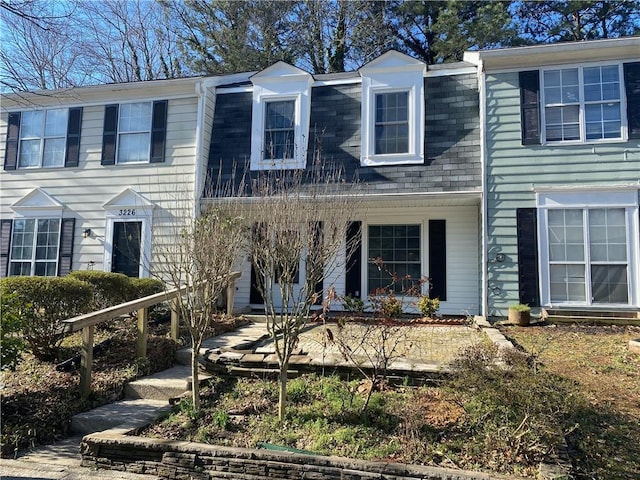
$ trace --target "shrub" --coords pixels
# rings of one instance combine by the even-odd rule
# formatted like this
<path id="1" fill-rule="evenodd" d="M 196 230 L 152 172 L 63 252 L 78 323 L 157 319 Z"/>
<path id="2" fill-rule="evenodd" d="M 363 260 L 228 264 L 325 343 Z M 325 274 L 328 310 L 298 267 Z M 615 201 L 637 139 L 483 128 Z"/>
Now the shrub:
<path id="1" fill-rule="evenodd" d="M 380 298 L 380 313 L 386 318 L 396 318 L 402 314 L 402 304 L 401 300 L 397 299 L 396 295 L 392 292 L 386 297 Z"/>
<path id="2" fill-rule="evenodd" d="M 55 358 L 55 353 L 63 338 L 63 321 L 88 311 L 93 295 L 91 285 L 75 278 L 63 277 L 8 277 L 0 281 L 0 295 L 15 295 L 17 301 L 21 306 L 31 305 L 32 318 L 23 327 L 23 336 L 35 356 L 42 360 L 50 360 Z"/>
<path id="3" fill-rule="evenodd" d="M 32 309 L 31 304 L 21 305 L 15 294 L 9 294 L 0 296 L 0 314 L 1 318 L 0 335 L 0 351 L 1 355 L 0 366 L 1 369 L 15 369 L 20 360 L 22 352 L 27 346 L 20 333 L 25 323 L 28 322 L 32 314 Z"/>
<path id="4" fill-rule="evenodd" d="M 426 317 L 432 318 L 435 313 L 439 310 L 440 302 L 439 298 L 432 299 L 427 295 L 422 295 L 418 301 L 417 305 L 420 312 Z"/>
<path id="5" fill-rule="evenodd" d="M 454 376 L 448 383 L 451 392 L 465 411 L 463 430 L 471 437 L 482 440 L 491 454 L 486 458 L 498 470 L 511 473 L 511 458 L 520 461 L 524 458 L 530 465 L 544 460 L 550 452 L 556 454 L 567 418 L 571 418 L 576 406 L 582 404 L 583 400 L 574 387 L 565 380 L 546 371 L 537 373 L 530 367 L 528 355 L 514 350 L 500 350 L 493 344 L 478 344 L 463 350 L 453 365 Z"/>
<path id="6" fill-rule="evenodd" d="M 127 300 L 133 300 L 161 292 L 164 290 L 164 284 L 160 280 L 148 278 L 129 278 L 129 290 Z"/>
<path id="7" fill-rule="evenodd" d="M 80 280 L 90 284 L 93 290 L 93 300 L 89 309 L 92 311 L 99 310 L 125 302 L 129 299 L 131 285 L 129 277 L 123 274 L 99 271 L 89 271 L 88 270 L 71 272 L 69 276 Z"/>
<path id="8" fill-rule="evenodd" d="M 340 299 L 344 309 L 349 312 L 356 313 L 363 313 L 365 305 L 363 301 L 359 298 L 350 296 L 349 294 L 345 296 Z"/>

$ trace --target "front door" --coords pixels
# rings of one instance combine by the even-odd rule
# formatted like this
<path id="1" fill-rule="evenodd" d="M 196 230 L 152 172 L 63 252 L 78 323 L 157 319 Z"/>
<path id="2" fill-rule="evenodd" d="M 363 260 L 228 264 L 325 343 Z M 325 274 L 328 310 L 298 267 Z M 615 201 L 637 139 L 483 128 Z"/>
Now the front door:
<path id="1" fill-rule="evenodd" d="M 142 222 L 114 222 L 113 227 L 112 260 L 112 266 L 111 271 L 117 273 L 122 273 L 130 277 L 139 277 L 140 268 L 141 238 L 141 234 Z"/>

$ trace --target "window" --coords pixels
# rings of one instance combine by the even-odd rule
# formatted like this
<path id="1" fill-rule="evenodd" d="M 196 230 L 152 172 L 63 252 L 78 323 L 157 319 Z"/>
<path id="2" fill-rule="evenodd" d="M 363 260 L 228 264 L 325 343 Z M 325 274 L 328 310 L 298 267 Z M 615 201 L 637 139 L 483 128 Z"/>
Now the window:
<path id="1" fill-rule="evenodd" d="M 277 63 L 250 77 L 253 85 L 252 98 L 251 152 L 250 170 L 304 169 L 307 161 L 307 150 L 310 120 L 312 76 L 300 69 L 282 62 Z"/>
<path id="2" fill-rule="evenodd" d="M 158 100 L 160 101 L 122 104 L 111 104 L 105 106 L 101 160 L 101 165 L 110 165 L 148 162 L 153 163 L 165 163 L 166 137 L 168 109 L 168 100 Z"/>
<path id="3" fill-rule="evenodd" d="M 548 212 L 550 299 L 552 303 L 563 303 L 568 302 L 587 303 L 587 292 L 590 292 L 590 303 L 628 303 L 627 240 L 625 212 L 624 208 L 593 208 L 591 209 L 553 209 Z"/>
<path id="4" fill-rule="evenodd" d="M 614 65 L 548 70 L 543 71 L 544 117 L 544 129 L 546 142 L 579 141 L 594 141 L 606 139 L 623 139 L 620 79 L 620 66 Z"/>
<path id="5" fill-rule="evenodd" d="M 12 239 L 11 244 L 9 275 L 21 275 L 56 276 L 58 268 L 58 254 L 60 234 L 60 219 L 32 219 L 15 219 L 13 223 Z"/>
<path id="6" fill-rule="evenodd" d="M 119 110 L 117 160 L 118 163 L 149 162 L 150 154 L 150 146 L 152 115 L 152 105 L 150 102 L 141 103 L 121 104 Z"/>
<path id="7" fill-rule="evenodd" d="M 68 117 L 68 109 L 56 109 L 54 110 L 40 110 L 23 112 L 21 120 L 19 142 L 18 167 L 23 168 L 56 167 L 64 167 Z"/>
<path id="8" fill-rule="evenodd" d="M 266 102 L 265 109 L 265 120 L 263 158 L 265 160 L 282 160 L 294 158 L 295 132 L 295 101 L 291 100 L 285 101 L 274 101 Z"/>
<path id="9" fill-rule="evenodd" d="M 385 154 L 408 153 L 409 131 L 409 125 L 408 104 L 409 96 L 408 92 L 395 92 L 391 93 L 382 93 L 375 96 L 376 109 L 375 114 L 376 118 L 375 123 L 375 154 Z"/>
<path id="10" fill-rule="evenodd" d="M 367 254 L 369 259 L 368 270 L 368 291 L 372 292 L 379 288 L 392 288 L 392 275 L 402 278 L 409 277 L 416 283 L 421 277 L 420 225 L 369 225 L 368 230 L 368 250 Z M 394 291 L 399 294 L 403 289 L 408 287 L 407 282 L 396 282 L 393 286 Z"/>
<path id="11" fill-rule="evenodd" d="M 358 70 L 362 78 L 362 104 L 361 108 L 362 124 L 361 165 L 366 166 L 397 165 L 402 164 L 419 164 L 424 162 L 424 85 L 425 63 L 394 51 L 389 51 Z"/>
<path id="12" fill-rule="evenodd" d="M 636 306 L 640 305 L 640 218 L 638 214 L 638 198 L 637 189 L 620 188 L 616 190 L 559 191 L 537 192 L 539 238 L 540 292 L 542 305 L 549 306 L 575 305 L 586 306 Z"/>

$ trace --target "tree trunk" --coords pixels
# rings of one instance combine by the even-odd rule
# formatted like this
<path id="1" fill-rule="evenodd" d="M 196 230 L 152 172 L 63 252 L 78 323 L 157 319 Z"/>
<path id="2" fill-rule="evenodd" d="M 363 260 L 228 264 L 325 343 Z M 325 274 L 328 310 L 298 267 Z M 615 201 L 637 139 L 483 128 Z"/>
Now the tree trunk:
<path id="1" fill-rule="evenodd" d="M 200 409 L 200 388 L 198 375 L 199 369 L 199 364 L 198 359 L 200 347 L 200 341 L 197 346 L 194 341 L 192 348 L 191 363 L 192 385 L 192 396 L 193 408 L 197 413 Z"/>
<path id="2" fill-rule="evenodd" d="M 279 396 L 278 413 L 278 417 L 281 424 L 284 421 L 286 408 L 286 389 L 287 379 L 288 363 L 284 363 L 280 366 L 279 379 Z"/>

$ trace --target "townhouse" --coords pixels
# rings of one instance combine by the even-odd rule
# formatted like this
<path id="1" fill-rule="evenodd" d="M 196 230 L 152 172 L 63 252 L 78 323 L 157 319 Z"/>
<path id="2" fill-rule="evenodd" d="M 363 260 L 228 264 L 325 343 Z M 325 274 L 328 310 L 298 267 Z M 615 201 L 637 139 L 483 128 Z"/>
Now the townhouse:
<path id="1" fill-rule="evenodd" d="M 480 73 L 481 114 L 483 121 L 484 193 L 484 248 L 483 311 L 490 316 L 505 316 L 509 304 L 519 302 L 557 313 L 574 311 L 579 316 L 587 316 L 596 312 L 637 312 L 640 305 L 640 233 L 638 208 L 640 187 L 640 37 L 469 52 L 464 59 L 477 65 Z"/>
<path id="2" fill-rule="evenodd" d="M 381 256 L 387 269 L 401 276 L 409 275 L 416 280 L 425 275 L 431 279 L 431 294 L 440 298 L 442 314 L 479 313 L 480 248 L 479 219 L 481 199 L 480 133 L 476 68 L 472 64 L 460 63 L 432 67 L 398 52 L 390 51 L 352 73 L 313 75 L 281 62 L 251 76 L 246 83 L 217 86 L 207 178 L 231 180 L 233 170 L 246 169 L 244 177 L 253 178 L 268 169 L 311 169 L 318 160 L 323 165 L 339 165 L 345 172 L 345 182 L 357 177 L 361 183 L 362 207 L 353 213 L 350 235 L 358 235 L 361 245 L 345 271 L 325 281 L 325 290 L 331 284 L 339 295 L 348 295 L 366 300 L 369 293 L 390 283 L 390 276 L 371 261 Z M 244 262 L 235 298 L 237 306 L 261 307 L 262 300 L 253 286 L 254 280 L 250 262 Z M 215 202 L 217 198 L 204 189 L 203 204 Z M 411 301 L 407 301 L 404 308 L 415 311 Z"/>
<path id="3" fill-rule="evenodd" d="M 212 186 L 216 181 L 249 180 L 273 169 L 310 170 L 317 164 L 342 167 L 346 179 L 359 178 L 362 208 L 353 212 L 349 235 L 360 239 L 360 247 L 344 271 L 325 281 L 324 288 L 333 286 L 339 294 L 362 298 L 389 281 L 371 260 L 380 256 L 392 272 L 431 279 L 431 294 L 441 299 L 441 313 L 504 316 L 508 305 L 518 301 L 547 309 L 636 310 L 640 305 L 640 220 L 638 212 L 640 176 L 640 38 L 622 39 L 467 52 L 464 62 L 431 66 L 392 50 L 351 73 L 313 75 L 281 61 L 260 72 L 78 88 L 61 91 L 3 95 L 0 116 L 0 148 L 5 160 L 0 176 L 0 275 L 63 275 L 71 270 L 94 269 L 145 277 L 162 271 L 162 250 L 171 244 L 173 226 L 219 200 Z M 236 286 L 235 308 L 261 308 L 249 260 L 238 259 L 242 275 Z"/>

